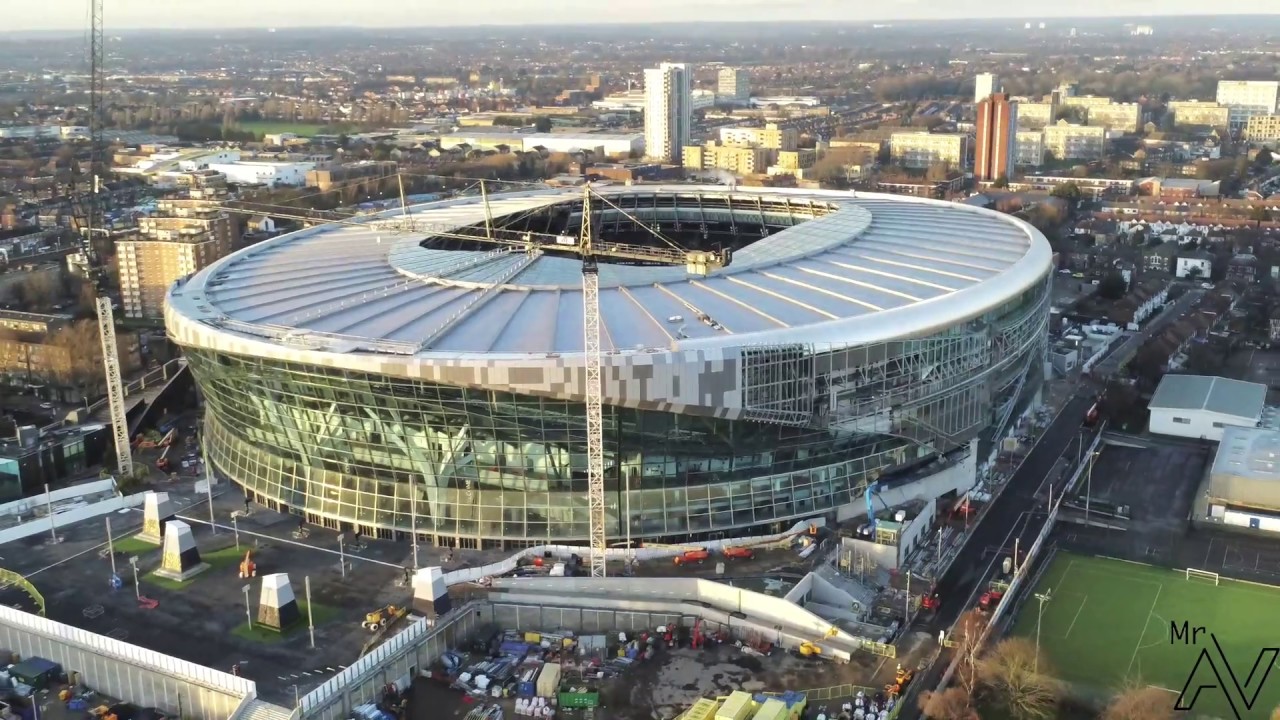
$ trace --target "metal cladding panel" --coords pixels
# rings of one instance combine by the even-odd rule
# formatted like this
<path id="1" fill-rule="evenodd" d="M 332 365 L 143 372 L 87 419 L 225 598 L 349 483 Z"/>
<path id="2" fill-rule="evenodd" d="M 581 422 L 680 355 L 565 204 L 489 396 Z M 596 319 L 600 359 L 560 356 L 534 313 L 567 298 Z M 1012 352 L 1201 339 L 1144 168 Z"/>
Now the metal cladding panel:
<path id="1" fill-rule="evenodd" d="M 1017 219 L 979 208 L 923 199 L 829 191 L 678 186 L 606 186 L 594 192 L 646 211 L 690 221 L 705 207 L 742 221 L 776 223 L 773 233 L 735 252 L 732 264 L 692 281 L 683 269 L 601 264 L 602 329 L 607 351 L 644 352 L 651 348 L 731 347 L 788 342 L 816 327 L 823 342 L 847 344 L 921 336 L 979 315 L 1034 286 L 1050 269 L 1048 244 L 1037 231 Z M 574 259 L 509 251 L 484 253 L 420 247 L 433 230 L 484 224 L 486 213 L 477 198 L 466 197 L 363 218 L 368 227 L 323 226 L 277 237 L 239 252 L 184 281 L 170 295 L 168 303 L 190 322 L 219 322 L 226 335 L 244 335 L 230 324 L 267 324 L 302 334 L 336 333 L 374 353 L 426 344 L 459 353 L 550 355 L 582 353 L 580 266 Z M 523 192 L 491 197 L 491 215 L 498 221 L 576 200 L 580 190 Z M 521 325 L 494 328 L 496 322 L 521 318 Z M 710 316 L 720 327 L 711 327 L 698 316 Z M 532 322 L 540 332 L 523 329 Z"/>

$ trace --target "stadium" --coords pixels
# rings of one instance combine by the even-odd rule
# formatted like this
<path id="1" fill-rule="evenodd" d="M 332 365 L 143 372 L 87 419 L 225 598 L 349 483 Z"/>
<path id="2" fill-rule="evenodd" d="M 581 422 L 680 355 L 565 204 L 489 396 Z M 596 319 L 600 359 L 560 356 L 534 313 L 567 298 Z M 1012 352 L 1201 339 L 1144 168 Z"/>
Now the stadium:
<path id="1" fill-rule="evenodd" d="M 829 191 L 687 185 L 595 186 L 589 205 L 581 188 L 455 198 L 281 235 L 230 256 L 171 287 L 166 308 L 167 333 L 184 350 L 206 403 L 203 443 L 209 462 L 259 502 L 334 527 L 463 547 L 511 547 L 588 539 L 582 260 L 555 250 L 576 241 L 585 205 L 601 239 L 637 247 L 666 240 L 688 251 L 710 250 L 732 260 L 700 277 L 663 264 L 601 260 L 598 269 L 607 522 L 610 541 L 695 539 L 770 529 L 790 520 L 857 509 L 869 482 L 891 487 L 985 448 L 1042 386 L 1052 253 L 1043 235 L 1021 220 L 981 208 L 916 198 Z M 489 241 L 535 234 L 560 239 L 533 251 Z"/>

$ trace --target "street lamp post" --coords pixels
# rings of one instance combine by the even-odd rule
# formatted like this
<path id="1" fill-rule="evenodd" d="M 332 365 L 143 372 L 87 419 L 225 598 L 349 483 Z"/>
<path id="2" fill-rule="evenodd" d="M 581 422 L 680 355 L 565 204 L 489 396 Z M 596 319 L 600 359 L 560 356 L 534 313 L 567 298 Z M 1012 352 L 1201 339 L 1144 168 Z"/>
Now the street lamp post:
<path id="1" fill-rule="evenodd" d="M 1037 620 L 1035 656 L 1033 670 L 1038 674 L 1038 662 L 1040 651 L 1040 644 L 1041 622 L 1044 604 L 1051 599 L 1051 591 L 1047 589 L 1044 593 L 1035 593 L 1035 597 L 1039 602 Z"/>
<path id="2" fill-rule="evenodd" d="M 1089 521 L 1091 498 L 1091 480 L 1093 467 L 1097 457 L 1101 451 L 1095 451 L 1090 454 L 1090 460 L 1086 474 L 1086 488 L 1085 511 L 1085 524 L 1088 525 Z"/>
<path id="3" fill-rule="evenodd" d="M 138 565 L 139 557 L 135 555 L 129 558 L 129 562 L 132 568 L 135 587 L 135 595 L 138 600 L 140 600 L 140 589 L 138 571 Z"/>
<path id="4" fill-rule="evenodd" d="M 245 584 L 242 588 L 245 600 L 246 616 L 249 630 L 253 628 L 253 624 L 250 597 L 251 584 Z"/>

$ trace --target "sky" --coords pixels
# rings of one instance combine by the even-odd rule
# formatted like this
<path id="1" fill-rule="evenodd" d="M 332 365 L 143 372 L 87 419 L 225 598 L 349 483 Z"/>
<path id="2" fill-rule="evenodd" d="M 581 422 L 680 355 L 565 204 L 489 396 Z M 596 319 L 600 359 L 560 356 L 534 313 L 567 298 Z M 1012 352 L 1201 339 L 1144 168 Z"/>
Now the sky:
<path id="1" fill-rule="evenodd" d="M 1217 0 L 1209 5 L 1202 0 L 1069 0 L 1065 1 L 1025 0 L 466 0 L 215 0 L 105 0 L 105 25 L 112 29 L 153 29 L 282 28 L 316 26 L 400 27 L 619 23 L 735 20 L 739 21 L 822 20 L 834 22 L 1009 17 L 1036 19 L 1059 17 L 1146 16 L 1193 14 L 1280 14 L 1280 0 Z M 77 30 L 87 26 L 88 0 L 4 0 L 2 31 Z"/>

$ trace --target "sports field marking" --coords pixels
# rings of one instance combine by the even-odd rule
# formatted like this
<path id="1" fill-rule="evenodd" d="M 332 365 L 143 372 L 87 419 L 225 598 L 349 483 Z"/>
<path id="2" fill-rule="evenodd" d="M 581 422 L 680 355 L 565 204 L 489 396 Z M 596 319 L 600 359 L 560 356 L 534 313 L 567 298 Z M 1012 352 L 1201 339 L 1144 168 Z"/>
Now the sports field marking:
<path id="1" fill-rule="evenodd" d="M 1150 621 L 1157 605 L 1163 588 L 1163 583 L 1157 583 L 1158 586 L 1156 594 L 1143 627 L 1143 630 L 1137 642 L 1129 663 L 1124 674 L 1128 678 L 1133 664 L 1143 646 L 1142 641 L 1147 633 Z"/>
<path id="2" fill-rule="evenodd" d="M 1070 636 L 1070 634 L 1084 607 L 1087 601 L 1088 595 L 1086 594 L 1083 598 L 1064 636 L 1064 639 Z"/>

